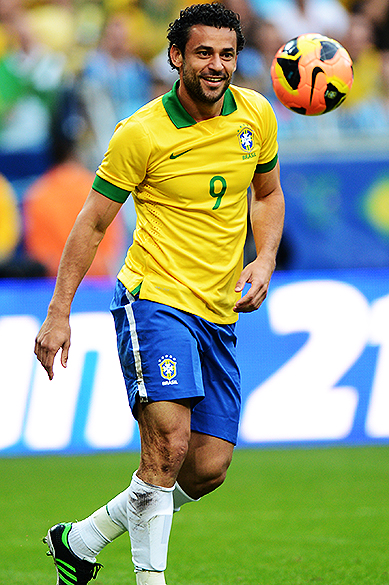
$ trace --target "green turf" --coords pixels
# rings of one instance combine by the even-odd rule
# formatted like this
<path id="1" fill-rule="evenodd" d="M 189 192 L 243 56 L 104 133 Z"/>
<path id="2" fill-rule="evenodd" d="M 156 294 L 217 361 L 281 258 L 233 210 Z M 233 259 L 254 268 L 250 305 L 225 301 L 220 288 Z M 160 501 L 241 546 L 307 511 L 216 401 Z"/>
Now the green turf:
<path id="1" fill-rule="evenodd" d="M 389 446 L 378 447 L 274 450 L 237 450 L 226 483 L 219 490 L 195 504 L 186 505 L 174 518 L 171 538 L 167 579 L 168 585 L 389 585 Z M 126 487 L 137 462 L 137 454 L 104 454 L 99 456 L 0 459 L 0 585 L 55 585 L 55 571 L 51 558 L 45 557 L 45 547 L 40 541 L 49 526 L 58 521 L 81 519 Z M 134 585 L 127 535 L 123 536 L 104 550 L 99 559 L 105 566 L 96 580 L 96 585 Z"/>

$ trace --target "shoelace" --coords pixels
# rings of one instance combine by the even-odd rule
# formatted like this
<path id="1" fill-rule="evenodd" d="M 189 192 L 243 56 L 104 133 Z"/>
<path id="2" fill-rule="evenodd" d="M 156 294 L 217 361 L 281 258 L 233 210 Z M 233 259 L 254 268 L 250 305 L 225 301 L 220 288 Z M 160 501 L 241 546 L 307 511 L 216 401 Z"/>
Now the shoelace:
<path id="1" fill-rule="evenodd" d="M 92 574 L 92 579 L 96 579 L 98 573 L 103 566 L 103 565 L 99 563 L 95 563 Z"/>
<path id="2" fill-rule="evenodd" d="M 91 569 L 92 573 L 90 579 L 96 579 L 98 573 L 103 566 L 101 563 L 95 563 Z M 46 552 L 46 556 L 53 556 L 53 554 L 50 549 Z M 85 570 L 83 567 L 81 570 L 83 572 L 89 572 L 89 569 Z M 47 539 L 46 537 L 41 540 L 45 543 L 47 543 Z"/>

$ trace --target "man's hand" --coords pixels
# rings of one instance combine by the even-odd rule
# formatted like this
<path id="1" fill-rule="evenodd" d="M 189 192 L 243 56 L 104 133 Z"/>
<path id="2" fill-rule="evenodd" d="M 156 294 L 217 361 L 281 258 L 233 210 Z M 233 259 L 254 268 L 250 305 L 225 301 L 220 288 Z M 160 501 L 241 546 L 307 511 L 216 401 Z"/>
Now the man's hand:
<path id="1" fill-rule="evenodd" d="M 47 316 L 35 340 L 35 347 L 34 352 L 46 371 L 50 380 L 54 377 L 53 367 L 54 359 L 58 351 L 62 348 L 61 357 L 61 365 L 66 368 L 70 344 L 70 330 L 69 319 L 64 317 L 58 318 Z"/>
<path id="2" fill-rule="evenodd" d="M 238 300 L 233 310 L 238 313 L 245 313 L 254 311 L 258 309 L 267 296 L 268 288 L 271 276 L 274 270 L 274 266 L 264 265 L 258 258 L 246 266 L 241 273 L 240 277 L 235 287 L 235 292 L 241 292 L 247 282 L 251 285 L 249 290 L 242 298 Z"/>

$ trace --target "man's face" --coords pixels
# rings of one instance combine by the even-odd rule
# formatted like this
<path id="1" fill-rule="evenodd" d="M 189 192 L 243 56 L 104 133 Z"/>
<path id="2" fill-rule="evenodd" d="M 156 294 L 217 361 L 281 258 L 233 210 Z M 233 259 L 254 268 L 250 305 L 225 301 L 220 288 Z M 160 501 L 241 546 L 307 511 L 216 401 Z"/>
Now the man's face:
<path id="1" fill-rule="evenodd" d="M 225 28 L 218 28 L 202 25 L 196 25 L 191 28 L 190 34 L 183 57 L 180 52 L 177 57 L 181 60 L 180 67 L 180 77 L 189 95 L 194 101 L 209 104 L 215 103 L 222 98 L 231 81 L 232 75 L 236 68 L 237 56 L 236 48 L 237 44 L 235 31 Z"/>

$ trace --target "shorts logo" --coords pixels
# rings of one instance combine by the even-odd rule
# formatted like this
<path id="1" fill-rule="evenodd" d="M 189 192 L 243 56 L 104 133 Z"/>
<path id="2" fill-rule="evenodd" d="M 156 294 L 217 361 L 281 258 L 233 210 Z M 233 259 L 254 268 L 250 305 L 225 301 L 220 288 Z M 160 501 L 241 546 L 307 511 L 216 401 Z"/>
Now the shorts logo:
<path id="1" fill-rule="evenodd" d="M 163 378 L 162 385 L 170 385 L 179 384 L 175 378 L 177 374 L 177 366 L 176 359 L 171 355 L 164 355 L 159 359 L 158 363 L 160 370 L 161 377 Z"/>
<path id="2" fill-rule="evenodd" d="M 253 131 L 248 128 L 249 127 L 245 127 L 239 131 L 238 136 L 240 144 L 241 149 L 245 152 L 249 152 L 253 149 L 254 145 L 254 138 Z"/>

